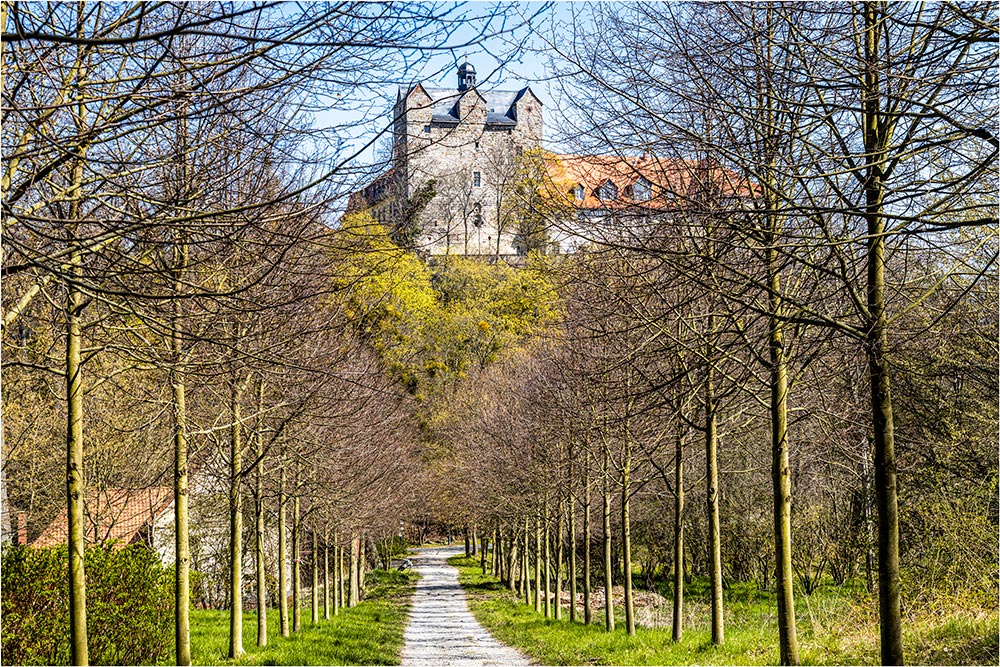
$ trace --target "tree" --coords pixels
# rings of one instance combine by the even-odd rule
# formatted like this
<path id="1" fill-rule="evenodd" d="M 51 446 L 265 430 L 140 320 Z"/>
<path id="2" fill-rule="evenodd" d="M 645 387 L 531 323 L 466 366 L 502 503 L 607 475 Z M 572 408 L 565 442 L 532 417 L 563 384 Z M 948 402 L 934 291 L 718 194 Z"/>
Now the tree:
<path id="1" fill-rule="evenodd" d="M 782 355 L 777 353 L 785 324 L 824 326 L 849 334 L 869 349 L 877 495 L 879 499 L 883 661 L 902 661 L 898 608 L 898 544 L 887 339 L 886 272 L 892 268 L 889 247 L 903 248 L 914 236 L 933 237 L 940 248 L 949 228 L 988 223 L 994 218 L 972 202 L 984 184 L 979 175 L 995 169 L 995 136 L 971 130 L 983 117 L 989 103 L 982 93 L 996 77 L 976 46 L 988 34 L 966 8 L 904 11 L 873 4 L 863 12 L 844 6 L 798 11 L 781 7 L 683 8 L 662 10 L 649 7 L 594 13 L 604 40 L 579 39 L 565 48 L 550 41 L 571 72 L 588 81 L 591 95 L 579 95 L 575 127 L 588 127 L 583 141 L 610 142 L 622 153 L 639 148 L 679 153 L 686 159 L 703 146 L 742 183 L 761 190 L 734 208 L 756 209 L 768 231 L 756 242 L 772 250 L 767 271 L 761 275 L 738 262 L 715 260 L 721 280 L 747 282 L 770 296 L 766 304 L 749 300 L 743 290 L 726 290 L 729 301 L 770 316 L 774 403 L 775 539 L 783 562 L 782 587 L 790 592 L 784 503 L 781 388 Z M 947 176 L 929 178 L 923 169 L 942 160 L 931 136 L 947 136 L 945 143 L 964 157 L 948 161 Z M 781 287 L 780 274 L 792 266 L 809 270 L 813 288 L 795 293 Z M 782 660 L 795 661 L 789 595 L 783 595 Z M 854 289 L 862 263 L 869 289 L 861 296 Z M 837 313 L 847 304 L 861 319 L 849 323 Z M 777 116 L 773 100 L 783 87 L 794 94 L 779 95 L 784 106 Z M 854 35 L 850 55 L 837 35 Z M 820 55 L 812 46 L 828 42 L 836 46 Z M 802 147 L 787 153 L 787 136 Z M 738 214 L 728 219 L 744 226 L 748 218 Z M 756 97 L 741 98 L 740 90 L 756 91 Z M 622 103 L 638 113 L 620 114 Z M 688 197 L 686 191 L 674 189 L 673 197 Z M 622 240 L 607 238 L 607 244 L 623 246 Z M 965 24 L 967 38 L 953 27 Z M 601 62 L 600 76 L 591 66 Z M 918 187 L 934 194 L 924 198 Z"/>

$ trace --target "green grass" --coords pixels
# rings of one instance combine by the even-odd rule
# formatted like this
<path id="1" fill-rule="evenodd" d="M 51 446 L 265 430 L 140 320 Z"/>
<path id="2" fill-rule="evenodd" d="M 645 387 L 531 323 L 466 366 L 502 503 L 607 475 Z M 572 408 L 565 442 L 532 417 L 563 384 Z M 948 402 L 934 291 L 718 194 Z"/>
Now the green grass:
<path id="1" fill-rule="evenodd" d="M 367 597 L 351 609 L 341 609 L 339 615 L 312 625 L 308 601 L 302 612 L 302 630 L 286 639 L 280 636 L 278 609 L 268 609 L 268 646 L 261 648 L 256 647 L 257 621 L 256 613 L 245 613 L 243 621 L 243 643 L 246 654 L 236 661 L 227 659 L 229 636 L 229 616 L 227 611 L 194 610 L 191 617 L 192 660 L 195 665 L 399 665 L 410 601 L 417 577 L 411 573 L 375 571 L 369 575 Z"/>
<path id="2" fill-rule="evenodd" d="M 624 611 L 616 610 L 617 631 L 609 633 L 604 630 L 603 612 L 594 611 L 595 625 L 545 619 L 500 585 L 494 577 L 481 575 L 478 560 L 459 556 L 448 561 L 458 567 L 474 616 L 500 640 L 525 652 L 541 664 L 557 665 L 616 664 L 643 665 L 716 664 L 778 664 L 775 596 L 737 585 L 728 591 L 725 604 L 726 642 L 718 647 L 711 645 L 709 604 L 697 585 L 692 586 L 686 599 L 684 639 L 678 643 L 671 642 L 669 608 L 661 620 L 667 627 L 637 628 L 636 636 L 628 637 L 622 628 Z M 804 664 L 879 664 L 877 602 L 861 590 L 823 587 L 808 598 L 800 594 L 796 598 L 797 627 L 800 644 L 800 657 Z M 996 608 L 975 610 L 956 604 L 946 613 L 923 614 L 918 611 L 908 615 L 904 633 L 904 648 L 908 664 L 998 664 L 998 620 Z"/>

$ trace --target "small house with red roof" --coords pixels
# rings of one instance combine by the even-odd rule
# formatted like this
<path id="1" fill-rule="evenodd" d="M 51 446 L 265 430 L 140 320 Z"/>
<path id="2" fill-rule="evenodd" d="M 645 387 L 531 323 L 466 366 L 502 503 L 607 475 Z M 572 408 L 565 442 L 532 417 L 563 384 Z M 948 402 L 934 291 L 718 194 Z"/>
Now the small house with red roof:
<path id="1" fill-rule="evenodd" d="M 88 493 L 84 513 L 84 537 L 89 545 L 109 545 L 113 548 L 121 548 L 128 545 L 144 545 L 156 551 L 165 565 L 173 564 L 174 555 L 173 520 L 173 489 L 164 485 L 139 489 L 109 488 Z M 68 519 L 65 513 L 60 513 L 30 545 L 34 547 L 48 547 L 68 543 Z"/>

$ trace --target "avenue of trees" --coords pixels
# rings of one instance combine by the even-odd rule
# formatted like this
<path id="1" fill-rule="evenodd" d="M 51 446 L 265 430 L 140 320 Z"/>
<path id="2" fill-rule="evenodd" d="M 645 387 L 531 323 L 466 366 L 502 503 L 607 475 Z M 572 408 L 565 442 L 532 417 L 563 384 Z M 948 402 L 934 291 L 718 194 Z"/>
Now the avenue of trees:
<path id="1" fill-rule="evenodd" d="M 282 634 L 300 629 L 303 580 L 312 588 L 312 620 L 316 620 L 321 589 L 325 614 L 358 601 L 376 543 L 389 541 L 423 489 L 415 445 L 417 418 L 404 382 L 355 325 L 379 299 L 349 299 L 352 287 L 341 279 L 358 260 L 353 238 L 335 230 L 336 203 L 364 175 L 355 158 L 365 147 L 350 143 L 350 126 L 318 127 L 315 115 L 335 104 L 340 112 L 365 113 L 370 93 L 407 80 L 405 63 L 441 49 L 468 46 L 514 26 L 503 8 L 413 4 L 323 3 L 304 5 L 217 3 L 174 5 L 2 2 L 0 20 L 3 31 L 3 502 L 27 517 L 29 542 L 58 514 L 67 518 L 70 663 L 88 664 L 85 551 L 94 541 L 102 490 L 172 488 L 175 661 L 191 662 L 189 610 L 193 601 L 231 609 L 230 657 L 243 653 L 242 606 L 250 590 L 260 611 L 257 643 L 266 643 L 265 607 L 278 603 Z"/>
<path id="2" fill-rule="evenodd" d="M 781 664 L 800 663 L 795 601 L 825 586 L 865 589 L 859 603 L 877 609 L 882 663 L 906 662 L 902 628 L 920 603 L 996 611 L 998 583 L 997 198 L 997 12 L 992 4 L 633 3 L 563 7 L 547 25 L 518 6 L 344 3 L 2 4 L 3 52 L 3 503 L 26 516 L 31 540 L 58 515 L 67 518 L 70 663 L 88 665 L 85 553 L 97 542 L 95 501 L 104 490 L 170 488 L 175 662 L 191 664 L 190 613 L 193 603 L 230 610 L 230 658 L 244 653 L 243 605 L 258 610 L 257 645 L 265 645 L 268 607 L 277 607 L 282 636 L 363 599 L 366 568 L 389 566 L 405 535 L 424 537 L 428 526 L 463 532 L 481 562 L 541 615 L 605 626 L 630 635 L 643 623 L 639 590 L 661 592 L 672 603 L 672 638 L 683 642 L 690 617 L 684 589 L 706 581 L 712 643 L 726 642 L 725 592 L 740 582 L 773 594 Z M 407 81 L 407 67 L 438 51 L 464 48 L 528 25 L 550 58 L 559 104 L 547 110 L 549 127 L 573 128 L 554 138 L 575 153 L 632 159 L 645 154 L 656 173 L 649 196 L 578 216 L 569 187 L 543 150 L 526 151 L 498 173 L 498 226 L 515 230 L 526 257 L 521 267 L 448 255 L 429 262 L 412 251 L 423 205 L 382 226 L 365 210 L 341 214 L 342 201 L 368 177 L 349 127 L 375 110 L 369 94 Z M 476 214 L 461 165 L 430 192 L 465 239 Z M 586 250 L 568 255 L 545 254 L 555 233 L 579 237 Z M 341 127 L 319 127 L 316 114 L 330 107 L 355 116 Z"/>
<path id="3" fill-rule="evenodd" d="M 986 4 L 839 4 L 820 6 L 760 4 L 602 6 L 585 9 L 571 41 L 555 27 L 545 43 L 568 102 L 564 112 L 578 153 L 649 155 L 660 162 L 652 202 L 612 209 L 584 224 L 570 219 L 566 230 L 586 229 L 593 251 L 553 263 L 566 287 L 565 320 L 550 338 L 481 375 L 454 426 L 469 467 L 470 504 L 479 501 L 477 523 L 493 526 L 508 564 L 497 571 L 547 615 L 559 617 L 561 592 L 582 577 L 587 617 L 595 572 L 623 584 L 626 632 L 634 633 L 633 576 L 637 556 L 649 582 L 672 571 L 675 640 L 682 639 L 684 579 L 704 574 L 710 581 L 712 642 L 725 641 L 723 591 L 732 581 L 752 581 L 776 594 L 781 663 L 800 662 L 793 599 L 830 580 L 839 585 L 860 577 L 877 597 L 883 664 L 903 664 L 903 620 L 907 606 L 934 592 L 975 597 L 989 609 L 996 594 L 997 262 L 996 11 Z M 604 623 L 613 628 L 610 597 Z"/>

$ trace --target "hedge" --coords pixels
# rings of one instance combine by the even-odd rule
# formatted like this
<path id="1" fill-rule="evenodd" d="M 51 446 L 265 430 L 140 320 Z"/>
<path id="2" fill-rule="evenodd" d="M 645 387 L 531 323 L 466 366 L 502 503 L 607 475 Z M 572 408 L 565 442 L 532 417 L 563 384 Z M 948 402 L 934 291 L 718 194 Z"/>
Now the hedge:
<path id="1" fill-rule="evenodd" d="M 113 665 L 155 663 L 173 649 L 173 572 L 163 567 L 157 555 L 146 548 L 134 546 L 123 548 L 91 548 L 86 551 L 88 650 L 91 663 Z M 68 550 L 64 546 L 49 548 L 10 547 L 4 550 L 0 564 L 2 615 L 0 619 L 0 658 L 3 664 L 39 664 L 60 665 L 69 664 Z"/>

